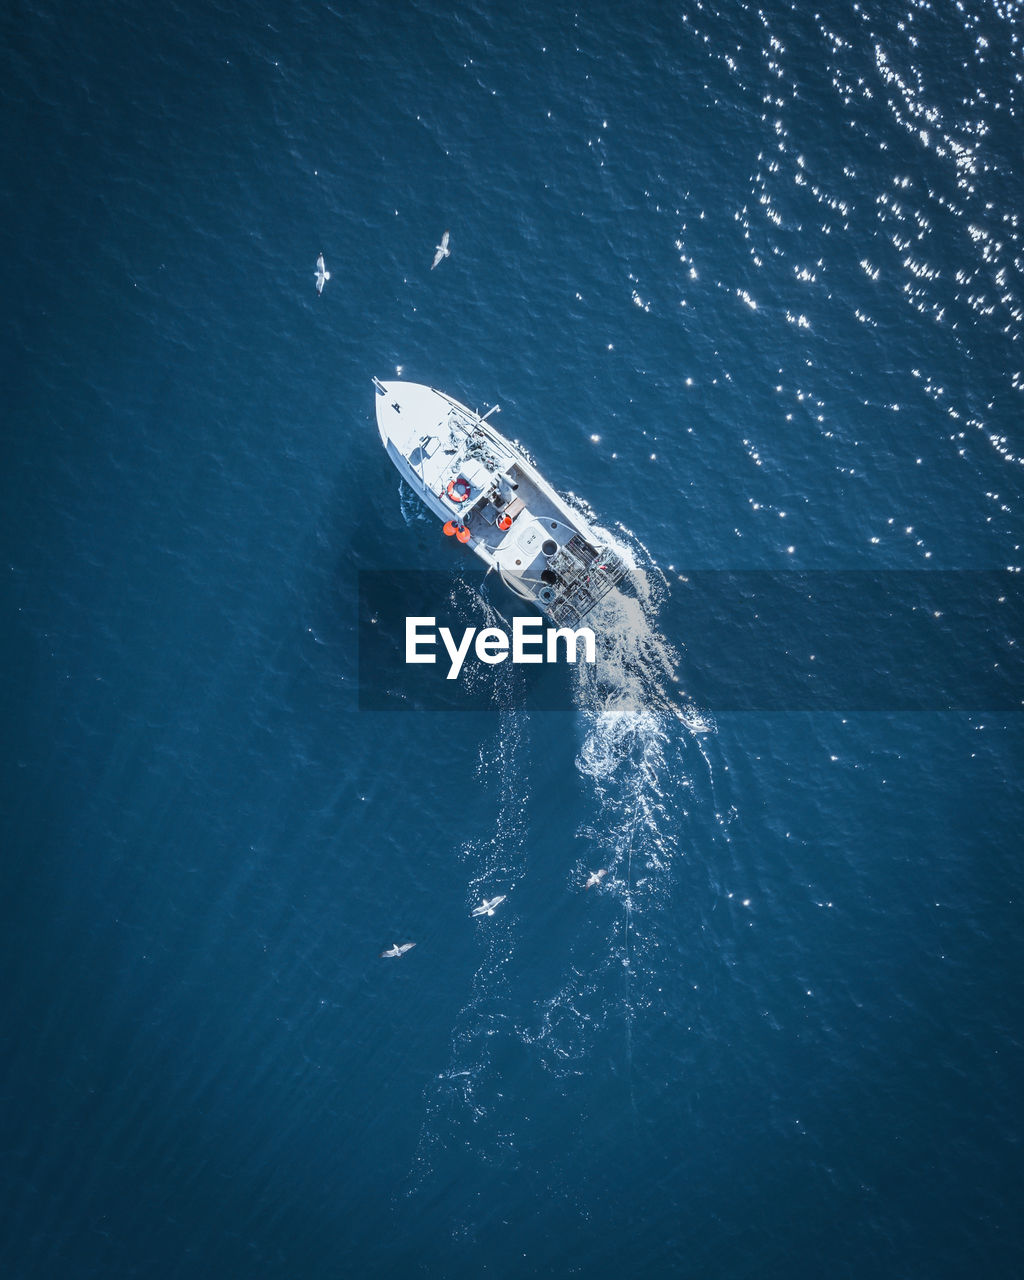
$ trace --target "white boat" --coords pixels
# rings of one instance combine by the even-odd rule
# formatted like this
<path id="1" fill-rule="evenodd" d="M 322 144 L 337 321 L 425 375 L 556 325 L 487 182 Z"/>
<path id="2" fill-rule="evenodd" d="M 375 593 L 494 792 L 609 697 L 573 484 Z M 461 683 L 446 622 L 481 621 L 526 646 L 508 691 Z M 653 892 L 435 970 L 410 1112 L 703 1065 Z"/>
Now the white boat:
<path id="1" fill-rule="evenodd" d="M 377 423 L 384 446 L 399 473 L 443 524 L 445 533 L 468 546 L 519 597 L 531 602 L 558 626 L 576 625 L 627 573 L 625 562 L 541 476 L 519 447 L 505 438 L 487 421 L 499 406 L 482 416 L 445 394 L 427 386 L 405 381 L 383 382 L 375 378 Z"/>

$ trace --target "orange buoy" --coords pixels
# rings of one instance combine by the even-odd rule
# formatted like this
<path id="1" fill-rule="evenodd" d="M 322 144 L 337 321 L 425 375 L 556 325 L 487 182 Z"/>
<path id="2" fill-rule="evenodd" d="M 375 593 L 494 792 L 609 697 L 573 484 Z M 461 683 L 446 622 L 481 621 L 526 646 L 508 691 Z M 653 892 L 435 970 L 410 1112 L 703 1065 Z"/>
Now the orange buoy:
<path id="1" fill-rule="evenodd" d="M 465 543 L 469 541 L 471 537 L 470 530 L 463 525 L 460 525 L 457 530 L 455 536 L 461 543 Z"/>
<path id="2" fill-rule="evenodd" d="M 457 527 L 454 521 L 448 520 L 443 527 L 443 531 L 446 536 L 452 536 L 456 534 Z"/>
<path id="3" fill-rule="evenodd" d="M 454 503 L 461 503 L 469 498 L 471 491 L 471 487 L 470 482 L 460 475 L 459 477 L 450 481 L 447 487 L 447 496 Z"/>
<path id="4" fill-rule="evenodd" d="M 498 529 L 504 532 L 510 528 L 512 524 L 512 518 L 505 514 L 497 523 Z"/>

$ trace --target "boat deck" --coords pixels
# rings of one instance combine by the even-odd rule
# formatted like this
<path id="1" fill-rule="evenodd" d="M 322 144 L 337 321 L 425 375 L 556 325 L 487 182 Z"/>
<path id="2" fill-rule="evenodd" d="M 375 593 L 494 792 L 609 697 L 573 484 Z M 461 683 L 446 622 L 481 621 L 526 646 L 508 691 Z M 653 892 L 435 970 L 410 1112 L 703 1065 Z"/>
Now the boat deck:
<path id="1" fill-rule="evenodd" d="M 615 553 L 597 546 L 588 527 L 539 474 L 522 453 L 490 427 L 487 421 L 440 392 L 414 383 L 382 383 L 376 380 L 378 428 L 392 461 L 444 523 L 446 532 L 455 534 L 500 575 L 512 591 L 536 604 L 559 624 L 576 622 L 625 575 L 625 567 Z"/>

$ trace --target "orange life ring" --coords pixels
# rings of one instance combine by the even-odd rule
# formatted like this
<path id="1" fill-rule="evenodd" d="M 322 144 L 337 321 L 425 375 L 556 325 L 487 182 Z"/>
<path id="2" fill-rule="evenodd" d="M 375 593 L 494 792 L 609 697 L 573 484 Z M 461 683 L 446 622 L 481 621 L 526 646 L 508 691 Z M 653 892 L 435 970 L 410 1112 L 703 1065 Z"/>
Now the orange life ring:
<path id="1" fill-rule="evenodd" d="M 472 486 L 469 481 L 460 476 L 448 483 L 447 490 L 448 498 L 454 503 L 461 503 L 468 499 L 470 495 Z"/>

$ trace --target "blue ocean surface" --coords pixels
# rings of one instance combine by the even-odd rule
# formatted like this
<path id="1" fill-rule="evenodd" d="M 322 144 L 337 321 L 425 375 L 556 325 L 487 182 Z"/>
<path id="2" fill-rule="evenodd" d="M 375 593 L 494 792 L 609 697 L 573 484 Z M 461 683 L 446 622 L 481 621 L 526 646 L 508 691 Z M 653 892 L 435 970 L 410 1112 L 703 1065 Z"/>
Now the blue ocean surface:
<path id="1" fill-rule="evenodd" d="M 12 1280 L 391 1277 L 999 1278 L 1024 1275 L 1021 1162 L 1024 1001 L 1022 721 L 1013 683 L 992 701 L 943 685 L 912 711 L 924 677 L 916 655 L 866 652 L 856 629 L 833 636 L 829 659 L 875 675 L 872 705 L 766 696 L 768 655 L 800 645 L 780 618 L 747 635 L 720 700 L 730 627 L 682 608 L 697 573 L 1005 573 L 1006 591 L 956 623 L 965 672 L 1020 645 L 1024 428 L 1024 14 L 1005 0 L 936 4 L 561 3 L 125 4 L 16 0 L 0 16 L 2 486 L 0 1271 Z M 456 605 L 480 625 L 501 602 L 464 579 L 472 557 L 444 536 L 388 462 L 375 427 L 372 376 L 428 383 L 479 409 L 501 402 L 499 425 L 643 570 L 632 653 L 613 654 L 595 674 L 566 672 L 557 710 L 527 705 L 514 669 L 497 669 L 485 706 L 448 712 L 360 705 L 359 575 L 418 570 L 451 577 L 438 612 Z M 332 277 L 318 297 L 313 265 L 322 250 Z M 501 895 L 493 917 L 469 918 L 480 898 Z M 429 269 L 445 228 L 452 256 Z"/>

